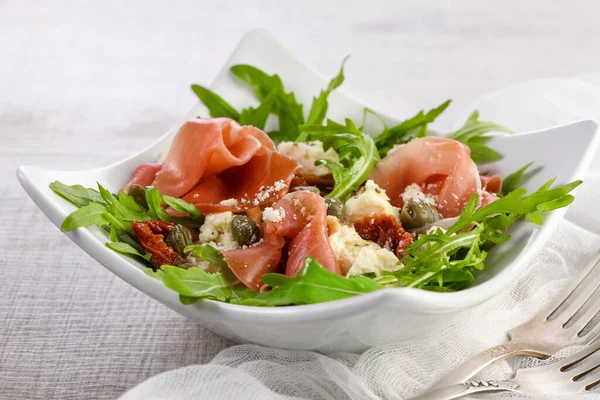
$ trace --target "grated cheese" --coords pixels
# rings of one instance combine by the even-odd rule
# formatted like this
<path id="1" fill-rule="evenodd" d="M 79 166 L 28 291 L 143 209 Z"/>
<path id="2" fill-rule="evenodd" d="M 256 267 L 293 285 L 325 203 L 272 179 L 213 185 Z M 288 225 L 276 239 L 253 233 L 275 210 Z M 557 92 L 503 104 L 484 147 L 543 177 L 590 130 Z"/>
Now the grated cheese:
<path id="1" fill-rule="evenodd" d="M 226 207 L 237 207 L 238 203 L 238 200 L 234 198 L 229 198 L 231 199 L 222 200 L 219 204 Z"/>
<path id="2" fill-rule="evenodd" d="M 434 206 L 436 205 L 435 196 L 430 195 L 426 195 L 422 190 L 420 186 L 414 183 L 408 186 L 407 186 L 401 196 L 405 203 L 411 200 L 417 203 L 426 204 Z"/>
<path id="3" fill-rule="evenodd" d="M 277 222 L 281 222 L 285 217 L 286 214 L 284 209 L 283 208 L 275 209 L 271 207 L 266 207 L 262 213 L 263 221 Z"/>

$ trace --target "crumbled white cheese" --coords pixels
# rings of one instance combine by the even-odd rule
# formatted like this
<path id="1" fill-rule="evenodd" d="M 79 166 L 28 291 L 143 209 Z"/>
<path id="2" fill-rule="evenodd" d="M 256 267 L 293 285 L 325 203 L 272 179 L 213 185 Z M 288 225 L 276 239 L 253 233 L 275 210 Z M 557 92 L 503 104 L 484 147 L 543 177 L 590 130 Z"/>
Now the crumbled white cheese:
<path id="1" fill-rule="evenodd" d="M 336 257 L 340 265 L 341 270 L 344 275 L 350 270 L 359 253 L 362 248 L 369 247 L 375 249 L 380 247 L 374 242 L 367 241 L 361 238 L 353 227 L 345 225 L 340 225 L 334 234 L 329 236 L 329 242 Z"/>
<path id="2" fill-rule="evenodd" d="M 402 267 L 399 263 L 399 259 L 390 251 L 384 248 L 375 249 L 368 247 L 364 247 L 359 252 L 355 260 L 347 274 L 348 278 L 350 276 L 368 273 L 374 273 L 379 276 L 384 271 L 395 271 Z"/>
<path id="3" fill-rule="evenodd" d="M 228 211 L 226 212 L 216 213 L 207 215 L 204 224 L 200 227 L 199 241 L 202 243 L 214 243 L 219 250 L 227 250 L 236 249 L 240 247 L 238 243 L 233 239 L 232 230 L 233 213 Z"/>
<path id="4" fill-rule="evenodd" d="M 286 188 L 287 184 L 285 180 L 278 180 L 271 186 L 261 186 L 256 194 L 255 194 L 253 199 L 248 199 L 248 194 L 244 195 L 244 197 L 240 199 L 240 202 L 245 205 L 249 203 L 256 206 L 262 202 L 277 194 L 277 192 L 281 191 L 282 189 Z"/>
<path id="5" fill-rule="evenodd" d="M 431 195 L 426 195 L 422 190 L 420 186 L 414 183 L 405 188 L 405 189 L 401 196 L 405 203 L 411 200 L 416 203 L 426 204 L 434 206 L 436 205 L 435 200 L 435 196 Z"/>
<path id="6" fill-rule="evenodd" d="M 390 204 L 390 200 L 385 191 L 378 186 L 373 180 L 368 180 L 363 188 L 360 189 L 358 193 L 348 199 L 345 204 L 344 208 L 346 221 L 345 222 L 349 224 L 362 218 L 376 214 L 388 214 L 393 215 L 399 221 L 399 209 Z"/>
<path id="7" fill-rule="evenodd" d="M 284 209 L 283 208 L 275 209 L 271 207 L 266 207 L 263 211 L 262 215 L 263 221 L 277 222 L 281 222 L 285 217 L 286 214 Z"/>
<path id="8" fill-rule="evenodd" d="M 189 255 L 186 259 L 187 261 L 191 263 L 196 267 L 204 270 L 210 273 L 217 273 L 221 271 L 220 267 L 214 264 L 212 264 L 204 260 L 197 258 L 192 255 Z"/>
<path id="9" fill-rule="evenodd" d="M 228 198 L 230 199 L 222 200 L 219 204 L 226 207 L 237 207 L 238 203 L 238 200 L 234 198 Z"/>
<path id="10" fill-rule="evenodd" d="M 314 141 L 305 143 L 297 142 L 281 142 L 278 146 L 278 151 L 283 154 L 296 161 L 300 164 L 299 174 L 308 174 L 320 176 L 324 176 L 330 174 L 331 172 L 328 168 L 322 165 L 318 166 L 314 165 L 316 160 L 324 159 L 336 161 L 339 161 L 339 155 L 332 147 L 326 151 L 323 150 L 323 143 L 319 141 Z"/>
<path id="11" fill-rule="evenodd" d="M 384 270 L 388 271 L 398 269 L 398 258 L 391 251 L 382 248 L 373 242 L 362 239 L 353 227 L 345 225 L 336 225 L 336 229 L 334 233 L 329 236 L 329 241 L 333 251 L 339 263 L 342 274 L 349 276 L 370 272 L 374 272 L 379 275 Z"/>

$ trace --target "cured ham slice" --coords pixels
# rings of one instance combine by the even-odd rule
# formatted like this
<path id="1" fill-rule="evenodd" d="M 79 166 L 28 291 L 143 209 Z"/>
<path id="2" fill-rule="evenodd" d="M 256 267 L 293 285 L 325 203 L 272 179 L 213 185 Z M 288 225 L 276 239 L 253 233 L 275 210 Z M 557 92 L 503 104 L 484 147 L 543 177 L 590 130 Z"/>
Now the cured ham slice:
<path id="1" fill-rule="evenodd" d="M 262 148 L 249 162 L 241 166 L 231 168 L 219 175 L 204 179 L 182 198 L 186 201 L 195 205 L 202 213 L 209 213 L 227 211 L 237 212 L 246 210 L 254 207 L 267 205 L 282 197 L 289 191 L 290 183 L 298 166 L 295 161 L 274 151 Z"/>
<path id="2" fill-rule="evenodd" d="M 298 167 L 297 162 L 276 152 L 274 144 L 265 132 L 251 126 L 242 126 L 228 118 L 204 119 L 199 118 L 185 123 L 177 134 L 163 164 L 144 164 L 138 167 L 125 187 L 125 192 L 133 183 L 145 186 L 153 185 L 164 195 L 183 198 L 205 213 L 225 211 L 243 211 L 250 208 L 271 203 L 288 192 L 293 173 Z"/>
<path id="3" fill-rule="evenodd" d="M 490 176 L 480 175 L 482 190 L 486 191 L 490 193 L 494 193 L 499 194 L 502 188 L 502 181 L 501 177 L 497 175 Z"/>
<path id="4" fill-rule="evenodd" d="M 286 266 L 286 275 L 294 277 L 302 269 L 305 258 L 309 256 L 313 258 L 325 268 L 337 273 L 341 273 L 337 259 L 329 243 L 326 218 L 326 204 L 323 198 L 314 193 L 306 191 L 299 191 L 288 194 L 273 207 L 285 217 L 280 221 L 266 223 L 264 228 L 266 233 L 272 232 L 290 240 L 288 247 L 289 251 Z"/>
<path id="5" fill-rule="evenodd" d="M 134 172 L 128 183 L 124 186 L 123 190 L 127 193 L 132 184 L 137 184 L 143 186 L 148 186 L 152 185 L 157 173 L 161 170 L 161 164 L 155 163 L 144 163 L 139 166 Z"/>
<path id="6" fill-rule="evenodd" d="M 378 164 L 370 176 L 381 188 L 385 189 L 393 205 L 399 207 L 403 206 L 402 194 L 406 187 L 414 183 L 422 187 L 425 193 L 436 195 L 438 211 L 445 217 L 453 217 L 459 215 L 469 199 L 474 193 L 481 190 L 482 184 L 477 167 L 470 157 L 470 149 L 465 145 L 455 140 L 437 137 L 416 138 L 409 142 L 394 149 L 382 160 Z"/>
<path id="7" fill-rule="evenodd" d="M 173 142 L 161 169 L 157 174 L 153 184 L 161 193 L 175 197 L 181 197 L 191 190 L 203 177 L 216 175 L 232 167 L 243 165 L 250 161 L 255 154 L 264 147 L 269 150 L 274 150 L 274 144 L 266 134 L 259 129 L 249 126 L 242 127 L 235 121 L 224 118 L 198 119 L 186 122 L 179 131 Z"/>
<path id="8" fill-rule="evenodd" d="M 309 256 L 315 259 L 325 268 L 337 273 L 341 274 L 338 262 L 328 240 L 326 218 L 326 205 L 324 199 L 315 193 L 304 191 L 299 191 L 286 195 L 273 206 L 274 213 L 282 217 L 277 220 L 265 221 L 262 227 L 264 235 L 263 241 L 257 245 L 244 249 L 224 251 L 224 257 L 230 268 L 242 283 L 254 290 L 259 290 L 262 285 L 260 278 L 263 274 L 275 271 L 282 258 L 282 250 L 286 249 L 287 253 L 285 271 L 286 275 L 293 277 L 302 269 L 305 258 Z"/>
<path id="9" fill-rule="evenodd" d="M 263 240 L 260 244 L 250 247 L 233 250 L 223 251 L 224 258 L 229 267 L 239 280 L 249 288 L 255 291 L 259 291 L 263 283 L 260 278 L 263 274 L 276 272 L 280 262 L 282 250 L 285 244 L 285 239 L 281 236 L 273 234 L 266 234 Z"/>

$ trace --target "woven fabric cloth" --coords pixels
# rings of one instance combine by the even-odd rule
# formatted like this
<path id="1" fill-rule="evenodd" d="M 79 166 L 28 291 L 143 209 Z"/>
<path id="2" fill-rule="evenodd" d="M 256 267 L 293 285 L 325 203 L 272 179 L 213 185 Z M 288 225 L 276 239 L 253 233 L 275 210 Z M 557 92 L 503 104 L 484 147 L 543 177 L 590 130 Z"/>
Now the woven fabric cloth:
<path id="1" fill-rule="evenodd" d="M 416 394 L 477 352 L 507 340 L 506 332 L 530 318 L 544 305 L 551 301 L 559 290 L 600 252 L 600 230 L 597 200 L 600 194 L 600 155 L 595 160 L 574 205 L 539 255 L 527 266 L 519 278 L 501 293 L 473 310 L 462 319 L 421 337 L 372 349 L 362 354 L 337 354 L 323 355 L 311 352 L 287 351 L 251 345 L 236 346 L 223 351 L 207 365 L 193 366 L 164 373 L 147 381 L 123 395 L 122 400 L 215 398 L 224 399 L 286 399 L 291 398 L 324 399 L 402 399 Z M 500 121 L 521 133 L 587 117 L 600 117 L 600 87 L 593 83 L 599 75 L 590 74 L 579 79 L 567 80 L 550 79 L 528 82 L 515 87 L 488 95 L 469 106 L 496 121 Z M 554 361 L 519 357 L 501 362 L 482 372 L 479 377 L 485 379 L 501 379 L 510 377 L 514 369 L 534 366 Z M 560 359 L 578 348 L 568 348 L 555 355 Z M 499 394 L 491 397 L 521 397 L 516 394 Z M 547 399 L 552 396 L 545 394 L 538 399 Z"/>

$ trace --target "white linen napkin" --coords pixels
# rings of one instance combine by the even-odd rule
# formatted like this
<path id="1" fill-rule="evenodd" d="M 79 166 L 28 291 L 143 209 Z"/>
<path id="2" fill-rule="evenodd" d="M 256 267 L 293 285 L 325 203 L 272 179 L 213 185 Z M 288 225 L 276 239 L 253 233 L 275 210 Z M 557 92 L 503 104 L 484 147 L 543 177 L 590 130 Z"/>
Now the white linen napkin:
<path id="1" fill-rule="evenodd" d="M 485 348 L 507 341 L 506 331 L 528 319 L 554 296 L 600 249 L 600 215 L 597 204 L 600 193 L 600 155 L 597 155 L 571 208 L 543 250 L 510 287 L 489 301 L 476 308 L 465 318 L 419 338 L 371 349 L 362 354 L 341 353 L 325 355 L 312 352 L 280 350 L 253 345 L 240 345 L 224 350 L 208 364 L 187 367 L 163 373 L 147 380 L 123 395 L 122 400 L 158 399 L 403 399 L 417 394 L 468 358 Z M 600 73 L 582 75 L 576 79 L 544 79 L 527 82 L 511 88 L 489 94 L 474 102 L 459 117 L 455 125 L 461 125 L 471 110 L 478 109 L 482 119 L 498 122 L 518 132 L 540 129 L 585 118 L 600 118 Z M 515 368 L 535 366 L 548 362 L 526 357 L 517 357 L 499 363 L 482 373 L 480 379 L 500 379 L 508 377 Z M 504 393 L 484 398 L 521 397 L 514 394 Z M 554 357 L 563 357 L 577 349 L 571 348 L 560 352 Z M 581 398 L 582 395 L 573 395 L 556 398 Z M 549 399 L 549 395 L 529 398 Z"/>

